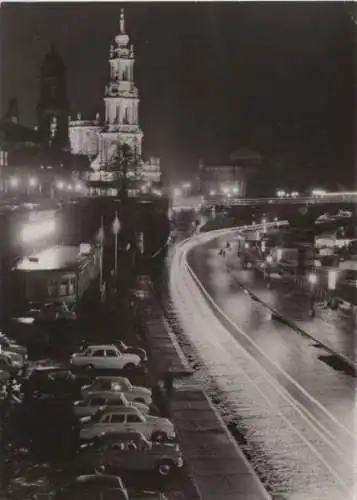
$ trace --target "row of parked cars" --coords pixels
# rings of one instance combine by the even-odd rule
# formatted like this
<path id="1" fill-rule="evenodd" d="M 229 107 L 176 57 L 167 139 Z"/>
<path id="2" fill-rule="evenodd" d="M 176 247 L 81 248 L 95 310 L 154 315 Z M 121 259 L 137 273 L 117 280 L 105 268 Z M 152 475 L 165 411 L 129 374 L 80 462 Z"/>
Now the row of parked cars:
<path id="1" fill-rule="evenodd" d="M 81 348 L 70 356 L 68 366 L 34 365 L 28 366 L 26 349 L 2 334 L 0 338 L 1 355 L 12 359 L 12 370 L 2 369 L 9 379 L 16 371 L 20 382 L 18 411 L 27 405 L 31 410 L 44 401 L 69 400 L 76 423 L 77 445 L 76 450 L 67 465 L 76 476 L 55 491 L 56 498 L 62 499 L 66 497 L 81 498 L 89 494 L 96 498 L 112 498 L 130 500 L 165 499 L 162 493 L 135 488 L 127 489 L 123 481 L 127 477 L 134 478 L 134 485 L 140 484 L 141 475 L 165 478 L 183 467 L 183 456 L 177 440 L 173 423 L 167 417 L 162 417 L 153 400 L 152 391 L 146 387 L 135 385 L 130 380 L 137 370 L 146 369 L 148 359 L 145 349 L 129 346 L 119 340 L 107 344 L 91 342 L 82 344 Z M 18 366 L 13 364 L 16 356 Z M 13 489 L 16 485 L 16 479 L 12 484 Z"/>

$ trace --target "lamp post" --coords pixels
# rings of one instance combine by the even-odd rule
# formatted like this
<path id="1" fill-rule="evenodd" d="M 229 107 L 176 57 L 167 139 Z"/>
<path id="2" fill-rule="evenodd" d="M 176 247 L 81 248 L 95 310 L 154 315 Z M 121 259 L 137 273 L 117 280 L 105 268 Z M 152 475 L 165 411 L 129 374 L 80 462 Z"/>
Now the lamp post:
<path id="1" fill-rule="evenodd" d="M 114 265 L 114 269 L 116 280 L 117 278 L 118 250 L 118 235 L 120 228 L 120 222 L 118 218 L 118 213 L 119 212 L 115 211 L 115 218 L 113 222 L 112 229 L 114 234 L 115 240 L 115 246 Z"/>
<path id="2" fill-rule="evenodd" d="M 336 289 L 337 275 L 338 272 L 337 269 L 330 269 L 328 272 L 328 304 L 332 309 L 336 309 L 337 304 L 336 303 L 336 298 L 335 293 Z"/>
<path id="3" fill-rule="evenodd" d="M 315 315 L 315 288 L 317 281 L 317 276 L 315 272 L 311 272 L 308 277 L 308 278 L 310 285 L 310 316 L 313 318 Z"/>

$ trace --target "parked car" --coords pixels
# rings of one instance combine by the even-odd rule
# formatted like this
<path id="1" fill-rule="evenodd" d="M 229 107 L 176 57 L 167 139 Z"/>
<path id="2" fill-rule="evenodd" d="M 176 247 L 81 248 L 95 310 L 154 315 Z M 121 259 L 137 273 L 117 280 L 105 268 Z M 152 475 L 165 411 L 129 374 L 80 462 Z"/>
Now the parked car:
<path id="1" fill-rule="evenodd" d="M 100 395 L 93 396 L 89 396 L 83 400 L 75 401 L 74 404 L 74 414 L 79 417 L 94 415 L 101 407 L 132 406 L 136 407 L 145 415 L 149 413 L 149 406 L 143 403 L 136 402 L 130 403 L 123 393 L 119 392 L 114 393 L 108 393 L 107 395 L 99 396 Z"/>
<path id="2" fill-rule="evenodd" d="M 98 473 L 98 474 L 83 475 L 76 477 L 74 481 L 63 488 L 61 490 L 58 496 L 58 500 L 77 499 L 79 500 L 88 496 L 88 498 L 101 498 L 105 499 L 104 492 L 111 492 L 111 494 L 108 498 L 114 498 L 117 500 L 129 500 L 128 492 L 122 480 L 119 476 Z"/>
<path id="3" fill-rule="evenodd" d="M 59 368 L 48 366 L 37 366 L 23 385 L 25 394 L 32 398 L 47 396 L 54 397 L 58 395 L 65 396 L 70 396 L 74 398 L 78 398 L 81 392 L 82 386 L 91 382 L 91 378 L 87 376 L 83 376 L 79 374 L 75 374 L 70 370 L 59 367 Z"/>
<path id="4" fill-rule="evenodd" d="M 147 439 L 160 440 L 167 440 L 174 439 L 176 435 L 174 427 L 171 421 L 165 418 L 149 415 L 144 415 L 136 408 L 132 406 L 130 407 L 117 407 L 114 409 L 109 407 L 99 410 L 96 414 L 91 417 L 84 417 L 81 419 L 80 438 L 83 440 L 89 440 L 105 432 L 109 432 L 135 430 L 142 432 Z"/>
<path id="5" fill-rule="evenodd" d="M 24 359 L 27 359 L 28 355 L 27 348 L 18 344 L 7 336 L 5 335 L 0 333 L 0 351 L 11 351 L 23 356 Z"/>
<path id="6" fill-rule="evenodd" d="M 126 432 L 104 433 L 88 443 L 83 444 L 80 448 L 77 459 L 79 465 L 82 467 L 92 468 L 101 465 L 108 471 L 157 471 L 160 475 L 165 476 L 169 475 L 172 470 L 183 467 L 183 457 L 178 443 L 161 443 L 148 441 L 142 433 L 133 431 Z"/>
<path id="7" fill-rule="evenodd" d="M 111 344 L 118 348 L 120 352 L 127 354 L 135 354 L 139 356 L 141 360 L 142 364 L 148 361 L 147 353 L 144 349 L 137 347 L 129 346 L 125 344 L 122 340 L 116 340 L 118 339 L 111 341 Z M 97 344 L 97 342 L 86 341 L 82 343 L 82 348 L 83 350 L 92 345 Z"/>
<path id="8" fill-rule="evenodd" d="M 139 367 L 141 362 L 140 357 L 134 354 L 123 354 L 113 345 L 94 345 L 89 347 L 82 352 L 72 354 L 70 361 L 72 365 L 89 369 L 111 369 L 128 370 L 136 368 L 134 367 Z"/>
<path id="9" fill-rule="evenodd" d="M 128 378 L 124 377 L 116 377 L 97 377 L 92 384 L 82 387 L 82 395 L 83 399 L 87 395 L 92 395 L 90 396 L 98 395 L 102 396 L 111 393 L 122 392 L 129 401 L 134 402 L 140 402 L 150 406 L 152 402 L 151 390 L 144 387 L 132 385 Z"/>

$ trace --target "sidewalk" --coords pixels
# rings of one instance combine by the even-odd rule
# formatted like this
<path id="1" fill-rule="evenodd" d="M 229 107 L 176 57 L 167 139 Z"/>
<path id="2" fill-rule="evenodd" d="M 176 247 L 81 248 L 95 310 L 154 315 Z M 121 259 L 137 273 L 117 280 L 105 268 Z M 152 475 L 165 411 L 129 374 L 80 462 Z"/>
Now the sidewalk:
<path id="1" fill-rule="evenodd" d="M 315 306 L 315 318 L 310 318 L 310 298 L 309 294 L 297 286 L 290 278 L 284 277 L 280 279 L 270 278 L 270 288 L 268 289 L 263 275 L 263 271 L 258 269 L 242 270 L 240 264 L 240 260 L 234 252 L 230 252 L 226 257 L 228 266 L 233 275 L 242 286 L 256 295 L 259 300 L 303 331 L 318 342 L 324 345 L 351 365 L 357 367 L 355 347 L 354 317 L 350 314 L 345 315 L 341 312 L 325 308 L 323 303 L 317 298 Z"/>
<path id="2" fill-rule="evenodd" d="M 181 500 L 261 500 L 270 498 L 257 477 L 254 471 L 226 427 L 207 396 L 200 388 L 190 385 L 192 371 L 178 343 L 165 318 L 162 310 L 150 288 L 150 283 L 147 279 L 142 288 L 142 297 L 138 306 L 139 314 L 144 318 L 146 325 L 146 336 L 151 355 L 152 368 L 159 378 L 169 365 L 176 378 L 181 378 L 167 404 L 170 418 L 174 422 L 186 462 L 188 480 Z"/>

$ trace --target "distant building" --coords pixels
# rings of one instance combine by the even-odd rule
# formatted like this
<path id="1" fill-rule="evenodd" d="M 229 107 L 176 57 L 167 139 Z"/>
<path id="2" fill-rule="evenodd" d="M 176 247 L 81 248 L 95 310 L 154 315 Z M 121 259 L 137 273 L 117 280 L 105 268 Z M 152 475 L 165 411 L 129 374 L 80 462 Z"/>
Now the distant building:
<path id="1" fill-rule="evenodd" d="M 217 197 L 228 198 L 245 197 L 247 189 L 247 175 L 249 170 L 256 167 L 260 163 L 261 159 L 259 153 L 243 148 L 232 153 L 228 160 L 222 162 L 208 163 L 201 161 L 199 164 L 199 187 L 200 193 L 206 197 Z"/>
<path id="2" fill-rule="evenodd" d="M 87 177 L 92 182 L 93 189 L 101 191 L 109 188 L 109 194 L 116 194 L 120 185 L 120 172 L 118 172 L 117 162 L 118 152 L 123 144 L 129 145 L 131 156 L 135 157 L 134 166 L 129 168 L 127 176 L 132 186 L 131 190 L 133 194 L 143 186 L 159 185 L 161 180 L 160 160 L 154 157 L 143 162 L 142 155 L 142 145 L 143 133 L 139 124 L 139 93 L 134 81 L 134 73 L 135 55 L 133 45 L 129 45 L 129 37 L 125 30 L 124 12 L 122 9 L 120 19 L 120 32 L 115 38 L 115 45 L 110 45 L 109 54 L 110 78 L 105 88 L 104 99 L 105 114 L 103 119 L 98 112 L 94 120 L 83 119 L 81 114 L 77 114 L 76 118 L 69 121 L 69 135 L 71 151 L 74 155 L 80 154 L 89 156 L 91 163 L 91 171 Z"/>
<path id="3" fill-rule="evenodd" d="M 13 196 L 58 196 L 63 197 L 64 193 L 77 190 L 80 185 L 78 181 L 89 166 L 87 157 L 71 155 L 69 151 L 68 126 L 68 119 L 69 107 L 66 90 L 66 68 L 61 58 L 52 46 L 50 50 L 45 57 L 40 69 L 40 96 L 37 108 L 37 126 L 32 128 L 23 126 L 19 122 L 19 111 L 16 99 L 11 99 L 7 111 L 0 121 L 0 192 Z"/>

